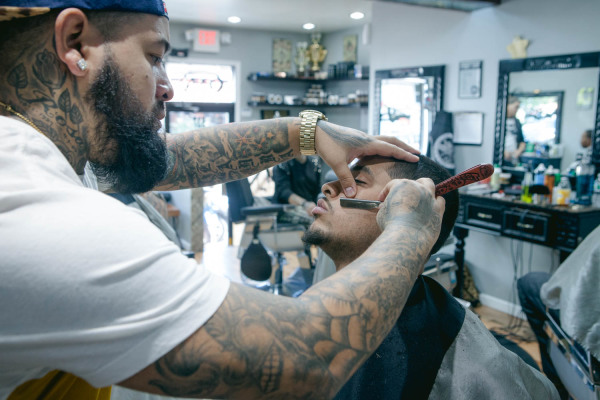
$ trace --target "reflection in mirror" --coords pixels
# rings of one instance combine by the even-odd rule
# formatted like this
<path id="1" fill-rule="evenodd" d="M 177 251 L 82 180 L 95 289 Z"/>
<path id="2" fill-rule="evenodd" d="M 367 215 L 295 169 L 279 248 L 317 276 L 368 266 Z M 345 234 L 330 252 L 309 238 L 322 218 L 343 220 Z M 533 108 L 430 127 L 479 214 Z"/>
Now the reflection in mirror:
<path id="1" fill-rule="evenodd" d="M 560 121 L 563 92 L 538 92 L 536 93 L 516 93 L 512 95 L 517 97 L 520 105 L 516 114 L 516 119 L 518 119 L 522 127 L 523 135 L 526 142 L 536 145 L 550 146 L 551 144 L 560 142 Z"/>
<path id="2" fill-rule="evenodd" d="M 376 71 L 374 119 L 373 130 L 374 134 L 393 136 L 418 149 L 423 153 L 427 152 L 429 137 L 437 111 L 439 111 L 442 103 L 442 94 L 444 66 L 428 67 L 403 68 L 391 70 Z"/>
<path id="3" fill-rule="evenodd" d="M 575 163 L 577 155 L 591 149 L 582 147 L 582 136 L 587 131 L 592 130 L 592 145 L 597 135 L 597 116 L 600 67 L 600 53 L 585 53 L 581 54 L 532 58 L 517 60 L 504 60 L 500 62 L 497 115 L 496 116 L 496 136 L 493 162 L 509 169 L 519 164 L 528 164 L 535 168 L 540 162 L 560 168 L 563 172 Z M 511 132 L 517 131 L 520 126 L 525 148 L 515 159 L 514 142 L 510 137 Z M 511 120 L 509 100 L 514 98 L 519 102 L 514 117 L 515 123 Z M 599 162 L 600 150 L 596 145 L 593 151 L 595 155 L 595 162 Z"/>

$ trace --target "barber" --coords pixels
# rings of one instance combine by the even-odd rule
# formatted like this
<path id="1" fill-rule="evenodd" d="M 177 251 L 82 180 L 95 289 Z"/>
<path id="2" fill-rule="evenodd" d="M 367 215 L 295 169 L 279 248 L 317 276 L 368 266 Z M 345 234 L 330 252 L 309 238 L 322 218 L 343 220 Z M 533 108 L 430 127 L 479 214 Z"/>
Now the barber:
<path id="1" fill-rule="evenodd" d="M 30 0 L 24 9 L 21 1 L 5 0 L 0 3 L 0 114 L 0 322 L 0 399 L 35 398 L 51 393 L 55 398 L 108 399 L 111 385 L 117 384 L 145 392 L 184 397 L 217 398 L 331 398 L 383 340 L 398 317 L 418 273 L 439 233 L 445 200 L 434 197 L 434 184 L 401 181 L 390 186 L 381 236 L 357 260 L 298 299 L 279 297 L 227 281 L 190 260 L 143 216 L 106 195 L 84 187 L 79 180 L 88 161 L 99 178 L 119 192 L 129 193 L 203 186 L 241 178 L 304 153 L 320 155 L 335 171 L 347 196 L 354 197 L 357 186 L 346 164 L 357 156 L 378 154 L 416 162 L 413 149 L 392 138 L 375 139 L 355 130 L 330 123 L 318 112 L 303 113 L 301 117 L 223 125 L 178 135 L 159 134 L 160 122 L 173 92 L 162 61 L 169 48 L 169 25 L 165 3 L 157 0 L 91 2 L 80 0 Z M 429 226 L 428 234 L 409 241 L 416 225 Z"/>

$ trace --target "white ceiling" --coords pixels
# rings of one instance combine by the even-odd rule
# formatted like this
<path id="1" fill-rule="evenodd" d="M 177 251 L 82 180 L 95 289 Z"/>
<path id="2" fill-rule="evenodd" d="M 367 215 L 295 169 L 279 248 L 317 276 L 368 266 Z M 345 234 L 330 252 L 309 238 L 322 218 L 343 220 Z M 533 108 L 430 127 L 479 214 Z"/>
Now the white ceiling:
<path id="1" fill-rule="evenodd" d="M 371 2 L 367 0 L 166 0 L 170 20 L 174 22 L 188 22 L 212 27 L 223 26 L 250 29 L 256 29 L 286 32 L 310 32 L 302 29 L 304 23 L 311 22 L 317 26 L 312 32 L 331 32 L 364 25 L 371 20 Z M 353 20 L 348 16 L 355 11 L 360 11 L 365 14 L 365 18 L 361 20 Z M 239 16 L 242 20 L 240 24 L 229 24 L 226 19 L 230 16 Z"/>

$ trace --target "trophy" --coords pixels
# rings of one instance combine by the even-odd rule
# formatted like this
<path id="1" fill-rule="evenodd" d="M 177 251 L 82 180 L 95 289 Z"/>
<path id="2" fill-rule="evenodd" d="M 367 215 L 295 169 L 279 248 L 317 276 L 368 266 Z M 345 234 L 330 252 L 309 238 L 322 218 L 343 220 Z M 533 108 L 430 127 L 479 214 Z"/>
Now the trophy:
<path id="1" fill-rule="evenodd" d="M 311 71 L 316 72 L 320 71 L 319 63 L 323 62 L 327 54 L 327 50 L 323 46 L 319 44 L 321 37 L 321 33 L 316 33 L 311 36 L 312 42 L 308 50 L 308 55 L 309 59 L 312 63 Z"/>
<path id="2" fill-rule="evenodd" d="M 308 52 L 307 50 L 308 46 L 308 42 L 296 42 L 296 53 L 295 62 L 297 66 L 297 75 L 299 76 L 304 75 L 305 71 L 305 67 L 309 64 L 308 56 Z"/>

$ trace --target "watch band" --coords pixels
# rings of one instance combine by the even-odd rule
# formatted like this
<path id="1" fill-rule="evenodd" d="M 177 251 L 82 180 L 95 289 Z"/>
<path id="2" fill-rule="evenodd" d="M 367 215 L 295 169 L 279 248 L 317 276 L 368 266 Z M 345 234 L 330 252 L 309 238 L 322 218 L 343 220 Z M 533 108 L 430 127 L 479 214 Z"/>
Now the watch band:
<path id="1" fill-rule="evenodd" d="M 318 111 L 312 110 L 303 110 L 299 115 L 301 117 L 300 134 L 300 150 L 302 155 L 312 155 L 316 154 L 315 139 L 316 127 L 318 120 L 323 120 L 327 121 L 325 115 Z"/>

